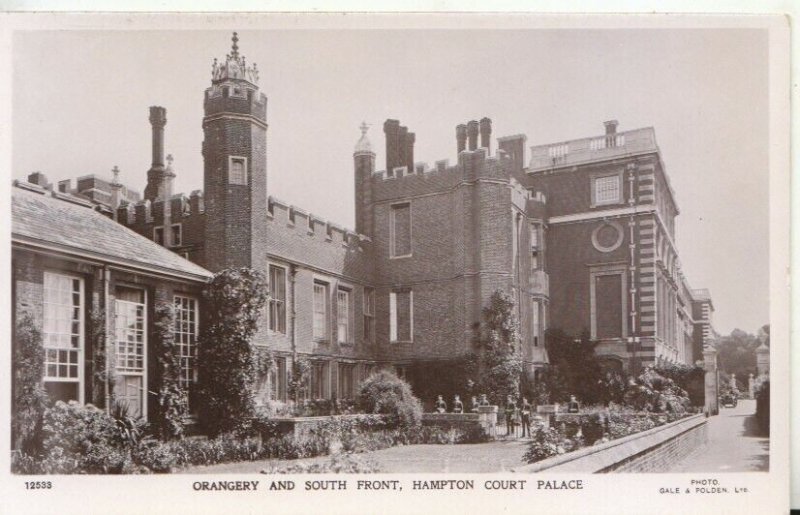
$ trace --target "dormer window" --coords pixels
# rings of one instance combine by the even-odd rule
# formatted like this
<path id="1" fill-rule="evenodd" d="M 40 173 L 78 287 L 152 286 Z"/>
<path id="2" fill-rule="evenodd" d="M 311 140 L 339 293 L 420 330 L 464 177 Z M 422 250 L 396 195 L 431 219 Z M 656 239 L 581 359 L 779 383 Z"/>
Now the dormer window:
<path id="1" fill-rule="evenodd" d="M 247 185 L 247 170 L 246 166 L 247 162 L 246 158 L 242 157 L 232 157 L 229 158 L 229 184 L 236 185 Z"/>

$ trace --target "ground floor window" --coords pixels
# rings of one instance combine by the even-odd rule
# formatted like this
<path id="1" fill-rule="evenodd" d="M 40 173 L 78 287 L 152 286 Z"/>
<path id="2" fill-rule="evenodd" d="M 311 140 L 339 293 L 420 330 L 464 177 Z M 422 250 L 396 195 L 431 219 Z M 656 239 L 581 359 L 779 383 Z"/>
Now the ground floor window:
<path id="1" fill-rule="evenodd" d="M 351 399 L 355 398 L 355 364 L 349 363 L 340 363 L 338 369 L 338 394 L 340 399 Z"/>
<path id="2" fill-rule="evenodd" d="M 194 397 L 194 387 L 197 381 L 197 364 L 198 306 L 197 300 L 191 297 L 176 295 L 174 299 L 175 314 L 174 323 L 174 334 L 175 342 L 179 347 L 181 366 L 179 381 L 180 387 L 187 391 L 189 396 L 189 406 L 192 410 L 197 406 Z"/>
<path id="3" fill-rule="evenodd" d="M 84 301 L 84 286 L 83 279 L 68 275 L 45 271 L 43 289 L 43 344 L 45 356 L 44 386 L 53 400 L 74 400 L 83 403 Z"/>
<path id="4" fill-rule="evenodd" d="M 287 397 L 287 371 L 286 358 L 276 358 L 274 367 L 270 372 L 270 400 L 285 401 Z"/>
<path id="5" fill-rule="evenodd" d="M 322 399 L 327 399 L 329 391 L 329 363 L 325 361 L 317 361 L 312 363 L 311 374 L 311 389 L 310 393 L 313 400 Z"/>

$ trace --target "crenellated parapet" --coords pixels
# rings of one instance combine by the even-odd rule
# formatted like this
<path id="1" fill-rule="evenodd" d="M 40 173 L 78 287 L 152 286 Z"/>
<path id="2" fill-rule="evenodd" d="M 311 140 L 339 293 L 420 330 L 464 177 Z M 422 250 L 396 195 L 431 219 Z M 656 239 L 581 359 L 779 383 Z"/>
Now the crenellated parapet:
<path id="1" fill-rule="evenodd" d="M 363 252 L 365 249 L 364 245 L 371 241 L 369 237 L 343 227 L 335 223 L 326 220 L 301 208 L 289 204 L 270 195 L 267 221 L 277 229 L 284 229 L 294 236 L 321 243 L 340 246 L 351 251 Z"/>

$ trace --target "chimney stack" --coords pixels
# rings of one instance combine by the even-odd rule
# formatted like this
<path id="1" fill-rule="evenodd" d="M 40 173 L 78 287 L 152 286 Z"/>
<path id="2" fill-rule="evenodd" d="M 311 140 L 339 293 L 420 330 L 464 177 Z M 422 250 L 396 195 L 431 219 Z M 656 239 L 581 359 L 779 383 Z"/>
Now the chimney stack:
<path id="1" fill-rule="evenodd" d="M 393 169 L 397 166 L 400 159 L 398 144 L 400 126 L 398 120 L 388 119 L 384 123 L 384 130 L 386 142 L 386 170 L 387 174 L 391 174 Z"/>
<path id="2" fill-rule="evenodd" d="M 149 119 L 152 126 L 152 168 L 164 168 L 164 128 L 166 124 L 166 109 L 159 106 L 151 106 Z"/>
<path id="3" fill-rule="evenodd" d="M 28 177 L 27 182 L 34 184 L 46 189 L 50 189 L 50 184 L 45 176 L 42 172 L 38 171 L 31 173 Z"/>
<path id="4" fill-rule="evenodd" d="M 152 163 L 151 168 L 148 172 L 148 180 L 144 195 L 145 200 L 155 201 L 163 196 L 164 178 L 165 167 L 164 164 L 164 128 L 166 124 L 166 109 L 159 106 L 151 106 L 149 120 L 152 126 Z"/>
<path id="5" fill-rule="evenodd" d="M 480 131 L 481 147 L 487 149 L 487 154 L 491 154 L 491 138 L 492 126 L 491 128 L 492 121 L 487 117 L 485 117 L 480 120 Z"/>
<path id="6" fill-rule="evenodd" d="M 477 148 L 479 129 L 479 125 L 478 121 L 473 120 L 468 122 L 467 126 L 467 130 L 469 146 L 469 150 L 472 151 L 476 150 Z"/>
<path id="7" fill-rule="evenodd" d="M 608 148 L 616 146 L 616 137 L 618 122 L 617 120 L 610 120 L 604 122 L 606 133 L 606 147 Z"/>
<path id="8" fill-rule="evenodd" d="M 466 150 L 467 134 L 467 126 L 464 124 L 460 124 L 456 126 L 457 148 L 457 152 L 460 153 Z"/>
<path id="9" fill-rule="evenodd" d="M 404 161 L 403 165 L 407 166 L 407 170 L 410 172 L 414 172 L 414 153 L 415 133 L 411 132 L 408 132 L 405 137 L 405 148 Z"/>

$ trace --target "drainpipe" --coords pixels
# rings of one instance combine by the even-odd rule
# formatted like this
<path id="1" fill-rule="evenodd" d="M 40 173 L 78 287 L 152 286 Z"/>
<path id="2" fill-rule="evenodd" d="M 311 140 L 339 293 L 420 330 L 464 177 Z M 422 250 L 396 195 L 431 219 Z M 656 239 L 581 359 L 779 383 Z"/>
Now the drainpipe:
<path id="1" fill-rule="evenodd" d="M 110 271 L 108 265 L 104 265 L 102 271 L 103 293 L 103 302 L 104 306 L 103 310 L 104 316 L 103 324 L 105 325 L 105 339 L 104 343 L 105 347 L 105 369 L 104 374 L 105 376 L 104 383 L 105 403 L 106 413 L 110 415 L 111 409 L 110 387 L 109 383 L 111 375 L 110 372 L 110 345 L 111 331 L 109 328 L 109 293 Z"/>
<path id="2" fill-rule="evenodd" d="M 295 293 L 296 275 L 298 270 L 296 264 L 290 264 L 289 276 L 291 300 L 290 309 L 290 316 L 291 320 L 290 324 L 291 330 L 291 340 L 290 338 L 292 357 L 292 365 L 296 362 L 297 358 L 296 337 L 296 304 Z M 294 401 L 297 402 L 297 396 L 295 392 Z"/>

